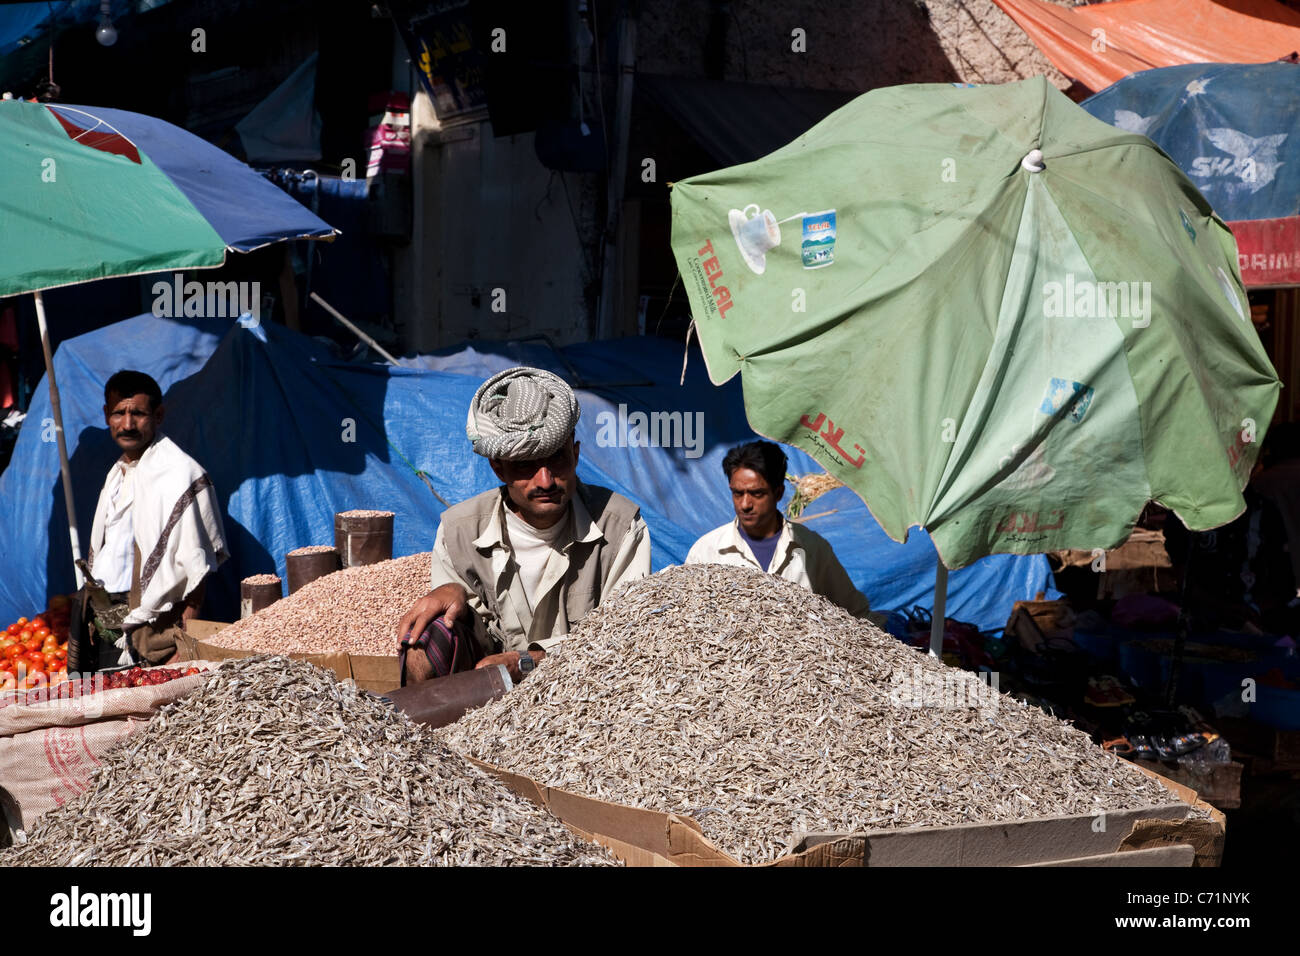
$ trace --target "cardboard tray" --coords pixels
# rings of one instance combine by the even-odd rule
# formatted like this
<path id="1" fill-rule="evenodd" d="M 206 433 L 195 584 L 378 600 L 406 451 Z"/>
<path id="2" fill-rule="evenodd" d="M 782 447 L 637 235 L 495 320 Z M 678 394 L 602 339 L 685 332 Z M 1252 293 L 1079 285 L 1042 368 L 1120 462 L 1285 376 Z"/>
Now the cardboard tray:
<path id="1" fill-rule="evenodd" d="M 320 654 L 306 654 L 292 653 L 283 656 L 296 660 L 304 660 L 335 673 L 339 680 L 352 679 L 359 688 L 381 694 L 400 686 L 400 673 L 396 655 L 385 657 L 351 655 L 344 653 Z M 185 624 L 186 638 L 178 649 L 181 660 L 219 661 L 232 658 L 244 658 L 263 652 L 222 648 L 219 643 L 219 632 L 229 624 L 195 619 Z"/>
<path id="2" fill-rule="evenodd" d="M 880 830 L 857 834 L 797 834 L 789 853 L 764 866 L 826 867 L 895 866 L 1015 866 L 1036 865 L 1217 866 L 1223 853 L 1224 815 L 1198 799 L 1193 790 L 1139 766 L 1173 792 L 1179 801 L 1131 811 L 1107 813 L 1101 823 L 1092 815 L 1055 816 L 1014 822 Z M 519 794 L 546 808 L 579 836 L 605 846 L 629 866 L 744 866 L 710 842 L 695 820 L 675 814 L 630 807 L 543 786 L 532 779 L 470 758 L 477 766 L 499 778 Z M 1192 806 L 1209 810 L 1212 820 L 1188 819 Z"/>

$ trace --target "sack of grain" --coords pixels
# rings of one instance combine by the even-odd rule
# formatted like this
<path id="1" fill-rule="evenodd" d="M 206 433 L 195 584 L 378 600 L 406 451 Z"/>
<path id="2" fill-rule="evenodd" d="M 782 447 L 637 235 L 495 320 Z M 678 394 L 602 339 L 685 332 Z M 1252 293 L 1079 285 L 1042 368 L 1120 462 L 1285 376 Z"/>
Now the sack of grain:
<path id="1" fill-rule="evenodd" d="M 102 756 L 113 746 L 141 728 L 159 708 L 195 690 L 206 678 L 202 675 L 194 675 L 151 686 L 104 690 L 69 699 L 39 699 L 44 696 L 10 692 L 0 697 L 0 803 L 9 828 L 25 831 L 41 814 L 66 803 L 84 791 Z M 186 665 L 205 670 L 216 665 L 203 662 Z"/>

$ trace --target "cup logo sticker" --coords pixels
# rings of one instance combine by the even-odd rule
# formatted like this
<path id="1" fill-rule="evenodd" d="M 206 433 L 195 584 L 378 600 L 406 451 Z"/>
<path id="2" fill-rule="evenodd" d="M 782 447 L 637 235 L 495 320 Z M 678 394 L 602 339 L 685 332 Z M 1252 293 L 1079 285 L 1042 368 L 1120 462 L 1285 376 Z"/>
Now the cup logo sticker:
<path id="1" fill-rule="evenodd" d="M 754 274 L 761 275 L 766 271 L 766 255 L 781 244 L 781 224 L 797 219 L 801 221 L 801 243 L 800 252 L 803 269 L 822 268 L 833 264 L 836 235 L 837 216 L 835 208 L 813 213 L 799 212 L 778 220 L 770 209 L 762 208 L 758 203 L 752 203 L 741 209 L 731 209 L 727 215 L 733 237 L 744 262 Z"/>
<path id="2" fill-rule="evenodd" d="M 770 209 L 762 209 L 756 204 L 749 204 L 742 210 L 732 209 L 729 213 L 729 222 L 734 239 L 745 263 L 755 274 L 762 275 L 766 269 L 766 253 L 780 244 L 781 237 L 779 224 Z"/>

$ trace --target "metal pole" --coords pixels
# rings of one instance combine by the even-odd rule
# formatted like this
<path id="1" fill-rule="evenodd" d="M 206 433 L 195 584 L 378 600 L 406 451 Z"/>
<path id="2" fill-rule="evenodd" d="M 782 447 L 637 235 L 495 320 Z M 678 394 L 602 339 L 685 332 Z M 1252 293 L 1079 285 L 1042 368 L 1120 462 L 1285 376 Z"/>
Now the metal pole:
<path id="1" fill-rule="evenodd" d="M 57 385 L 42 293 L 34 292 L 37 317 L 47 374 L 55 433 L 60 460 L 60 467 L 68 520 L 69 535 L 74 565 L 75 578 L 78 589 L 84 585 L 84 577 L 77 563 L 82 557 L 77 526 L 72 482 L 64 432 L 59 391 Z"/>
<path id="2" fill-rule="evenodd" d="M 935 592 L 931 632 L 930 655 L 938 659 L 942 659 L 942 649 L 946 608 L 946 595 L 948 575 L 948 570 L 940 558 L 936 558 Z"/>
<path id="3" fill-rule="evenodd" d="M 317 293 L 312 292 L 309 297 L 316 302 L 342 324 L 350 330 L 367 345 L 387 360 L 390 364 L 395 366 L 399 364 L 395 358 L 380 346 L 377 342 L 322 299 Z"/>
<path id="4" fill-rule="evenodd" d="M 609 171 L 607 198 L 607 216 L 604 234 L 605 242 L 602 269 L 602 286 L 597 325 L 597 338 L 609 338 L 624 330 L 615 328 L 615 318 L 620 315 L 619 256 L 620 249 L 619 226 L 625 192 L 625 178 L 628 155 L 635 63 L 636 21 L 625 12 L 621 17 L 619 51 L 620 58 L 617 92 L 614 153 Z"/>

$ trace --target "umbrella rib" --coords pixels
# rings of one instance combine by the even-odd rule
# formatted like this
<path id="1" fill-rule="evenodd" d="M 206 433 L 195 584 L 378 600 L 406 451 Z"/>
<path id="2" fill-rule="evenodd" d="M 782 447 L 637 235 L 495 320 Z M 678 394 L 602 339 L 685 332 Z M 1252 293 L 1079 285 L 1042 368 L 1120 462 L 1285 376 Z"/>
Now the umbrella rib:
<path id="1" fill-rule="evenodd" d="M 132 145 L 135 149 L 140 150 L 140 145 L 132 140 L 110 123 L 99 117 L 74 107 L 51 103 L 50 108 L 77 114 L 94 121 L 98 125 L 83 130 L 83 134 L 93 133 L 99 126 L 105 127 Z M 68 137 L 74 141 L 81 139 L 81 135 Z"/>

